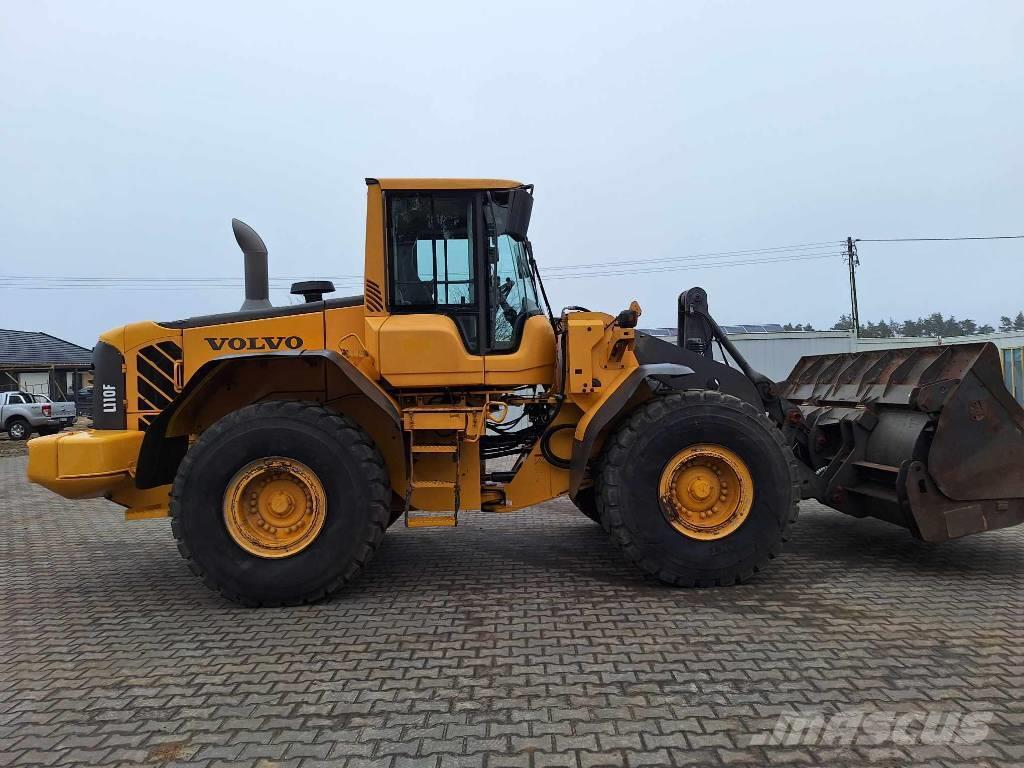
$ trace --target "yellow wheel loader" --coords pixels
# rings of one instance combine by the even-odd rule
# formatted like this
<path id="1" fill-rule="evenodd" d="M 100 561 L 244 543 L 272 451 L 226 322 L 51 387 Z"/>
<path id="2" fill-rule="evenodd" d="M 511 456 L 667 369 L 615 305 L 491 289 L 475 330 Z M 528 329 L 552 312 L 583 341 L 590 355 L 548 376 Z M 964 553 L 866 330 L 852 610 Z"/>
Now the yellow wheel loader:
<path id="1" fill-rule="evenodd" d="M 991 344 L 803 359 L 787 381 L 776 385 L 752 369 L 709 314 L 706 292 L 694 287 L 679 296 L 677 344 L 637 332 L 638 305 L 612 315 L 575 306 L 551 313 L 527 234 L 534 188 L 514 181 L 487 179 L 368 179 L 364 293 L 336 299 L 329 281 L 296 283 L 302 303 L 275 308 L 268 302 L 267 249 L 255 231 L 236 219 L 232 226 L 245 260 L 245 303 L 235 312 L 164 322 L 139 322 L 104 332 L 94 350 L 94 428 L 30 441 L 29 479 L 69 498 L 105 497 L 123 506 L 128 520 L 170 517 L 181 555 L 208 586 L 245 605 L 276 605 L 318 600 L 350 582 L 369 561 L 389 526 L 451 527 L 465 514 L 512 512 L 567 493 L 640 569 L 667 583 L 685 586 L 728 585 L 748 579 L 777 555 L 802 498 L 815 498 L 846 513 L 882 517 L 931 542 L 1024 522 L 1024 413 L 1003 386 Z"/>

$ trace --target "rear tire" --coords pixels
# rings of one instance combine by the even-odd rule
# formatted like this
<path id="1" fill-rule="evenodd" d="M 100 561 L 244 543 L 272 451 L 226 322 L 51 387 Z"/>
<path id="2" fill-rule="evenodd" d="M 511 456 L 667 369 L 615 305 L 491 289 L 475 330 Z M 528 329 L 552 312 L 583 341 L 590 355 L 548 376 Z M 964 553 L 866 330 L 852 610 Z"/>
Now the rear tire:
<path id="1" fill-rule="evenodd" d="M 249 405 L 223 418 L 205 432 L 183 458 L 173 485 L 171 499 L 172 530 L 183 558 L 208 587 L 243 605 L 273 606 L 318 601 L 350 582 L 369 561 L 383 538 L 389 517 L 391 493 L 385 463 L 369 437 L 356 423 L 316 404 L 278 401 Z M 282 556 L 261 556 L 246 549 L 229 527 L 227 497 L 245 468 L 270 457 L 291 461 L 309 470 L 323 491 L 322 524 L 298 552 Z M 255 489 L 269 484 L 256 481 Z"/>
<path id="2" fill-rule="evenodd" d="M 642 405 L 612 434 L 604 451 L 597 483 L 602 524 L 629 560 L 663 582 L 679 586 L 724 586 L 748 580 L 778 554 L 790 523 L 796 521 L 800 496 L 793 456 L 784 443 L 780 432 L 764 415 L 742 400 L 713 391 L 686 391 L 659 397 Z M 685 448 L 713 444 L 738 457 L 752 478 L 750 510 L 736 528 L 711 540 L 702 540 L 683 533 L 671 522 L 659 496 L 663 472 Z"/>
<path id="3" fill-rule="evenodd" d="M 26 440 L 30 438 L 32 433 L 31 427 L 27 421 L 21 418 L 14 418 L 8 424 L 6 429 L 8 436 L 11 440 Z"/>

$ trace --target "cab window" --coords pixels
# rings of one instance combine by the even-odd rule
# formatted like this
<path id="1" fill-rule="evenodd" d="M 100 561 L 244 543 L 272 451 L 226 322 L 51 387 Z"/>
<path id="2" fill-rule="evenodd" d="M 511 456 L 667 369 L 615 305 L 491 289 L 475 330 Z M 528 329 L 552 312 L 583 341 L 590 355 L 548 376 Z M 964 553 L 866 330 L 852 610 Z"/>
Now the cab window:
<path id="1" fill-rule="evenodd" d="M 475 303 L 475 292 L 472 255 L 472 202 L 469 198 L 428 195 L 412 195 L 393 198 L 391 202 L 391 259 L 394 289 L 393 303 L 400 306 L 432 307 L 437 306 L 462 306 Z"/>
<path id="2" fill-rule="evenodd" d="M 509 235 L 503 234 L 495 238 L 489 238 L 489 247 L 492 257 L 489 279 L 490 295 L 490 307 L 493 313 L 492 348 L 499 351 L 511 349 L 516 345 L 518 333 L 525 318 L 540 311 L 529 261 L 523 243 L 512 239 Z"/>
<path id="3" fill-rule="evenodd" d="M 487 192 L 484 210 L 487 252 L 487 316 L 490 351 L 499 353 L 516 350 L 527 317 L 541 312 L 526 242 L 507 234 L 512 201 L 508 192 Z"/>
<path id="4" fill-rule="evenodd" d="M 467 346 L 472 351 L 479 351 L 478 317 L 479 307 L 477 295 L 474 244 L 474 197 L 468 194 L 450 193 L 401 193 L 388 195 L 389 247 L 389 262 L 391 285 L 391 305 L 394 310 L 447 314 L 454 319 Z"/>

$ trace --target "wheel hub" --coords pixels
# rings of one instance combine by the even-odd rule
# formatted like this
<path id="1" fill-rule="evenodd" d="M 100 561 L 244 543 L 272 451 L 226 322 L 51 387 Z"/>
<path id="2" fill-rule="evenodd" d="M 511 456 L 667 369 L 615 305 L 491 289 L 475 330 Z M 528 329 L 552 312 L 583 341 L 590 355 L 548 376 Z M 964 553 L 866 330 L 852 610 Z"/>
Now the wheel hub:
<path id="1" fill-rule="evenodd" d="M 723 538 L 737 529 L 749 515 L 753 499 L 753 480 L 745 463 L 734 451 L 716 444 L 697 444 L 684 449 L 671 458 L 663 469 L 659 485 L 659 498 L 662 511 L 668 522 L 679 532 L 691 538 L 707 541 Z"/>
<path id="2" fill-rule="evenodd" d="M 270 457 L 251 462 L 242 468 L 230 482 L 224 496 L 224 517 L 228 533 L 239 546 L 254 555 L 267 558 L 283 558 L 300 552 L 313 542 L 322 528 L 325 519 L 326 497 L 322 485 L 314 472 L 301 462 L 285 457 Z"/>

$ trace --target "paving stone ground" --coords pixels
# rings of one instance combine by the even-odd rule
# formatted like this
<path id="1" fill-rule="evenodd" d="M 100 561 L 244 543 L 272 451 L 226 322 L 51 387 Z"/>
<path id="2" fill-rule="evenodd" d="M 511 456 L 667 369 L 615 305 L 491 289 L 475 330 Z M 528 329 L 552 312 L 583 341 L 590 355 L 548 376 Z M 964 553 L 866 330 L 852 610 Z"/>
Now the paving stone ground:
<path id="1" fill-rule="evenodd" d="M 601 530 L 561 500 L 507 516 L 464 514 L 457 530 L 392 530 L 364 577 L 327 604 L 297 608 L 247 611 L 206 591 L 179 559 L 166 521 L 125 523 L 118 508 L 104 501 L 69 503 L 26 484 L 23 458 L 0 459 L 0 765 L 379 766 L 509 766 L 866 765 L 1024 765 L 1024 527 L 927 546 L 880 522 L 858 521 L 807 503 L 784 556 L 754 582 L 740 587 L 697 591 L 666 588 L 637 574 L 612 548 Z M 816 742 L 760 746 L 782 712 L 988 713 L 988 735 L 976 743 L 866 743 L 861 733 L 850 746 Z"/>
<path id="2" fill-rule="evenodd" d="M 27 454 L 26 441 L 19 441 L 8 439 L 6 432 L 0 432 L 0 460 L 10 457 L 23 456 Z"/>

